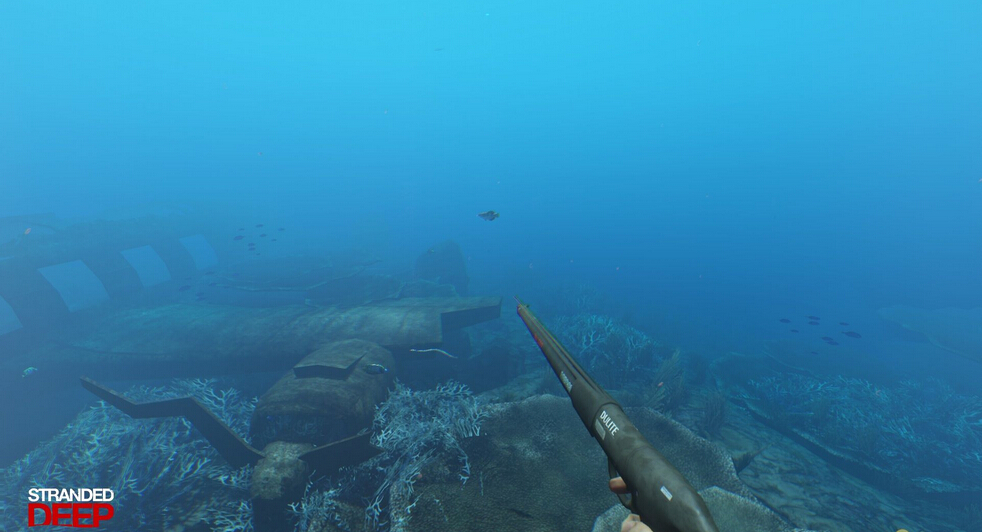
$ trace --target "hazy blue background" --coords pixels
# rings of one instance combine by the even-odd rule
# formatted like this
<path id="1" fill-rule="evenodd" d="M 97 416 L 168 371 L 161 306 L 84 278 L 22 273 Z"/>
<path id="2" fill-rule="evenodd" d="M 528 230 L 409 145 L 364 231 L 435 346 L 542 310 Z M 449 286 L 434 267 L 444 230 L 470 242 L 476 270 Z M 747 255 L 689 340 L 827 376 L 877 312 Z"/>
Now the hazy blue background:
<path id="1" fill-rule="evenodd" d="M 451 237 L 462 244 L 477 291 L 509 293 L 553 281 L 574 280 L 597 286 L 657 323 L 670 323 L 674 340 L 713 349 L 742 349 L 782 335 L 775 318 L 816 313 L 830 321 L 849 320 L 876 346 L 877 308 L 894 304 L 977 307 L 982 299 L 982 2 L 960 2 L 555 2 L 440 2 L 3 2 L 0 13 L 0 215 L 53 212 L 63 216 L 92 215 L 138 202 L 190 203 L 217 218 L 277 219 L 320 247 L 362 245 L 401 269 L 432 243 Z M 497 209 L 502 218 L 489 224 L 474 214 Z"/>

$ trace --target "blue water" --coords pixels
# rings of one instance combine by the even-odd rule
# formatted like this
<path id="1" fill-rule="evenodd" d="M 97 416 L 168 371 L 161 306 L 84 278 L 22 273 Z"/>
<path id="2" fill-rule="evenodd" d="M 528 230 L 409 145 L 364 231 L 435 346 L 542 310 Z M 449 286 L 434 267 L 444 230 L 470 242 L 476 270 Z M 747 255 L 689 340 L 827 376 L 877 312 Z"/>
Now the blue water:
<path id="1" fill-rule="evenodd" d="M 878 365 L 897 374 L 943 377 L 962 391 L 977 391 L 982 365 L 953 355 L 925 357 L 927 345 L 878 318 L 876 310 L 896 304 L 925 308 L 982 307 L 982 4 L 976 2 L 618 2 L 434 2 L 169 2 L 157 5 L 122 2 L 7 2 L 0 5 L 0 217 L 48 212 L 66 219 L 92 219 L 146 207 L 186 207 L 219 228 L 262 222 L 289 227 L 293 236 L 280 255 L 357 248 L 379 258 L 383 273 L 407 272 L 420 252 L 445 239 L 461 244 L 475 294 L 521 294 L 528 301 L 563 283 L 589 284 L 616 301 L 627 320 L 671 343 L 702 352 L 754 351 L 770 341 L 789 339 L 777 318 L 819 315 L 829 322 L 847 321 L 864 334 L 863 361 L 841 371 L 875 379 Z M 502 215 L 491 223 L 475 215 L 490 208 Z"/>

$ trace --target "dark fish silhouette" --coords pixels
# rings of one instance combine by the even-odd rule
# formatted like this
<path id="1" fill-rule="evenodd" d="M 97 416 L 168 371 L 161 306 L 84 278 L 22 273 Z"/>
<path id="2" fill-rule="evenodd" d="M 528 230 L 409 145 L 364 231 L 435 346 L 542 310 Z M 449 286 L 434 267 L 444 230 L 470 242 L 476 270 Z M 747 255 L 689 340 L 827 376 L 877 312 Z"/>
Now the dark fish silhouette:
<path id="1" fill-rule="evenodd" d="M 791 320 L 790 320 L 786 318 L 783 318 L 779 320 L 779 322 L 784 323 L 791 323 Z"/>
<path id="2" fill-rule="evenodd" d="M 500 216 L 496 211 L 490 210 L 489 211 L 481 212 L 477 216 L 487 221 L 492 221 L 496 219 Z"/>
<path id="3" fill-rule="evenodd" d="M 827 342 L 832 341 L 834 341 L 834 339 L 830 337 L 826 336 L 825 336 L 821 338 L 822 340 Z"/>
<path id="4" fill-rule="evenodd" d="M 846 322 L 839 322 L 839 325 L 843 326 L 847 326 L 850 324 Z"/>
<path id="5" fill-rule="evenodd" d="M 233 240 L 239 241 L 237 240 L 241 240 L 245 237 L 242 235 L 238 235 L 236 236 L 235 236 Z"/>
<path id="6" fill-rule="evenodd" d="M 522 518 L 529 519 L 534 519 L 534 516 L 528 513 L 518 509 L 509 507 L 510 508 L 506 508 L 506 509 Z"/>
<path id="7" fill-rule="evenodd" d="M 197 292 L 195 295 L 199 297 L 201 297 L 205 295 L 205 293 L 203 292 Z"/>
<path id="8" fill-rule="evenodd" d="M 190 289 L 192 287 L 189 285 L 183 285 L 176 290 L 181 291 L 186 291 Z"/>
<path id="9" fill-rule="evenodd" d="M 262 238 L 266 237 L 268 235 L 265 233 L 261 233 L 263 234 L 258 235 Z"/>
<path id="10" fill-rule="evenodd" d="M 820 354 L 816 351 L 811 351 L 810 354 L 816 355 Z"/>
<path id="11" fill-rule="evenodd" d="M 816 325 L 820 325 L 820 323 L 816 321 L 809 321 L 808 324 L 811 325 L 815 326 Z"/>
<path id="12" fill-rule="evenodd" d="M 271 242 L 276 242 L 277 240 L 278 239 L 275 238 L 271 239 Z"/>
<path id="13" fill-rule="evenodd" d="M 264 227 L 264 224 L 259 224 L 255 225 L 256 228 L 260 228 Z"/>
<path id="14" fill-rule="evenodd" d="M 244 228 L 239 228 L 238 231 L 244 231 Z"/>
<path id="15" fill-rule="evenodd" d="M 814 316 L 808 316 L 806 317 L 810 320 L 816 320 L 816 321 L 821 319 L 820 317 Z"/>
<path id="16" fill-rule="evenodd" d="M 284 227 L 280 227 L 279 229 L 278 227 L 278 231 L 285 231 L 285 228 Z"/>
<path id="17" fill-rule="evenodd" d="M 790 332 L 793 333 L 797 333 L 800 331 L 796 329 L 791 329 Z"/>
<path id="18" fill-rule="evenodd" d="M 861 336 L 858 332 L 852 331 L 845 331 L 841 334 L 843 334 L 852 338 L 861 338 Z"/>
<path id="19" fill-rule="evenodd" d="M 247 245 L 250 247 L 255 247 L 255 243 L 251 242 Z"/>

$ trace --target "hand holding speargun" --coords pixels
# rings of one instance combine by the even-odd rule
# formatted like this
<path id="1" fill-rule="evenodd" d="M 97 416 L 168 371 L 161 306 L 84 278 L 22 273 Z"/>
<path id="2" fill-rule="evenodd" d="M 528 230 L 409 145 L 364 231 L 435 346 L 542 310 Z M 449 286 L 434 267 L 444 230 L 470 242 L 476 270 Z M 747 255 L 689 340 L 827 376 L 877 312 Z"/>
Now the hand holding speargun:
<path id="1" fill-rule="evenodd" d="M 628 418 L 620 405 L 588 375 L 548 329 L 532 314 L 527 305 L 516 297 L 518 314 L 527 327 L 570 397 L 574 408 L 587 429 L 600 445 L 607 456 L 610 477 L 622 476 L 630 493 L 618 495 L 622 504 L 634 513 L 655 532 L 719 532 L 703 499 L 678 470 L 648 442 Z"/>

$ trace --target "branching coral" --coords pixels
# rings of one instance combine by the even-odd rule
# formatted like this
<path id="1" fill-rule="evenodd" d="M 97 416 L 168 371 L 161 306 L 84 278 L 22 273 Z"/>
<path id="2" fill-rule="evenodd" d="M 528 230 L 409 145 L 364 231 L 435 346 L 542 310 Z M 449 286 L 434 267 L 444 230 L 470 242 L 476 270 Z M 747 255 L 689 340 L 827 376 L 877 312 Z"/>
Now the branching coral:
<path id="1" fill-rule="evenodd" d="M 373 426 L 375 431 L 372 442 L 384 451 L 364 466 L 381 474 L 379 484 L 366 510 L 366 528 L 370 530 L 401 530 L 408 522 L 416 502 L 413 497 L 414 485 L 424 468 L 442 455 L 454 455 L 461 465 L 459 479 L 463 484 L 471 477 L 470 462 L 460 443 L 464 438 L 479 436 L 481 424 L 488 415 L 488 408 L 473 395 L 465 385 L 451 381 L 432 390 L 414 391 L 398 382 L 386 402 L 377 408 Z"/>
<path id="2" fill-rule="evenodd" d="M 774 422 L 808 433 L 827 445 L 849 453 L 926 489 L 937 491 L 968 488 L 982 490 L 982 398 L 958 395 L 946 384 L 937 380 L 903 382 L 893 387 L 878 386 L 862 379 L 839 377 L 827 380 L 796 374 L 786 374 L 751 382 L 747 398 Z"/>
<path id="3" fill-rule="evenodd" d="M 254 530 L 253 521 L 253 511 L 251 502 L 248 500 L 239 500 L 238 502 L 233 501 L 223 507 L 219 508 L 211 513 L 210 523 L 212 532 L 251 532 Z"/>
<path id="4" fill-rule="evenodd" d="M 334 488 L 323 490 L 316 490 L 314 481 L 307 485 L 304 496 L 300 502 L 290 504 L 291 513 L 297 518 L 296 532 L 313 532 L 324 529 L 326 524 L 337 524 L 345 526 L 344 521 L 338 511 L 338 505 L 337 498 L 340 492 L 339 488 Z"/>
<path id="5" fill-rule="evenodd" d="M 0 500 L 20 500 L 30 487 L 108 487 L 114 490 L 115 517 L 106 524 L 111 529 L 129 530 L 162 529 L 181 524 L 187 517 L 188 509 L 204 504 L 211 508 L 224 508 L 227 519 L 222 525 L 212 523 L 220 530 L 249 530 L 245 525 L 235 529 L 231 516 L 248 494 L 249 468 L 236 470 L 227 465 L 189 423 L 180 418 L 136 420 L 101 402 L 96 406 L 82 412 L 60 433 L 9 467 L 0 471 Z M 234 390 L 215 390 L 213 381 L 178 381 L 172 389 L 139 387 L 126 393 L 139 400 L 157 400 L 191 394 L 199 399 L 243 435 L 255 403 L 244 399 Z M 23 517 L 2 515 L 0 529 L 17 530 L 22 526 Z"/>
<path id="6" fill-rule="evenodd" d="M 580 314 L 560 318 L 553 329 L 561 341 L 577 359 L 580 364 L 603 386 L 613 388 L 622 388 L 625 384 L 643 378 L 645 373 L 653 370 L 657 359 L 654 355 L 655 342 L 642 332 L 608 316 L 595 314 Z"/>

